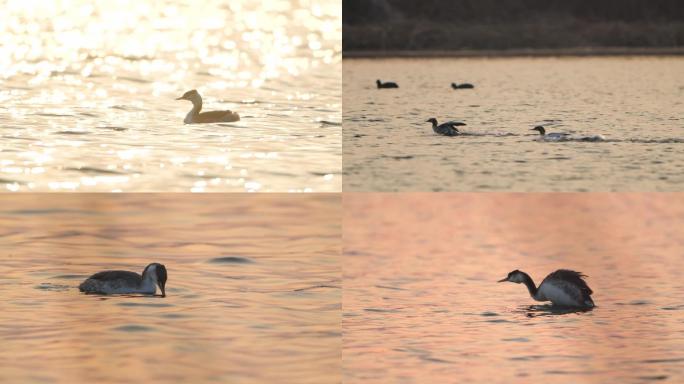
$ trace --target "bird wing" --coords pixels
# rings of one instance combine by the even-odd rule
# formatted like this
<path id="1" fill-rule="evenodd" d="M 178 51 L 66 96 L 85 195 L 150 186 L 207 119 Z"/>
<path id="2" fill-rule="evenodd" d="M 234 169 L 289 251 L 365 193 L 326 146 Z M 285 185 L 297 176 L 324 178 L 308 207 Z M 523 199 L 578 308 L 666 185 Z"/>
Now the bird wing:
<path id="1" fill-rule="evenodd" d="M 453 127 L 456 126 L 465 126 L 466 124 L 462 122 L 454 121 L 451 121 L 443 123 L 444 125 L 448 125 Z"/>
<path id="2" fill-rule="evenodd" d="M 89 277 L 89 279 L 96 280 L 108 281 L 121 280 L 134 284 L 139 284 L 142 278 L 138 273 L 127 271 L 114 270 L 112 271 L 104 271 L 96 273 Z"/>
<path id="3" fill-rule="evenodd" d="M 593 294 L 593 291 L 589 287 L 586 282 L 583 278 L 588 277 L 580 272 L 570 270 L 560 269 L 548 275 L 543 281 L 560 279 L 561 280 L 566 281 L 576 286 L 584 292 L 589 295 Z"/>

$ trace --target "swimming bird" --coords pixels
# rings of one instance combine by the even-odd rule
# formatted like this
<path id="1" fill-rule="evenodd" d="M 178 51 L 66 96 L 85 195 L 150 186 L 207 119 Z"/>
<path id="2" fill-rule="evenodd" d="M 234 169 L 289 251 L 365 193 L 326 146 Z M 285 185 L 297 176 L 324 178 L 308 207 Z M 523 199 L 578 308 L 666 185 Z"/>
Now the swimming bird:
<path id="1" fill-rule="evenodd" d="M 547 134 L 544 127 L 542 126 L 537 126 L 531 129 L 532 130 L 538 131 L 541 137 L 546 140 L 562 140 L 567 138 L 570 134 L 566 133 L 551 133 Z"/>
<path id="2" fill-rule="evenodd" d="M 474 85 L 469 83 L 455 84 L 457 83 L 451 83 L 451 87 L 454 89 L 473 89 L 474 87 Z"/>
<path id="3" fill-rule="evenodd" d="M 517 270 L 510 272 L 507 277 L 497 282 L 503 282 L 524 283 L 527 287 L 532 298 L 537 301 L 551 301 L 553 305 L 564 307 L 575 307 L 590 308 L 594 307 L 594 303 L 591 297 L 592 291 L 584 280 L 585 275 L 579 272 L 570 270 L 560 269 L 548 275 L 537 288 L 532 279 L 527 273 Z"/>
<path id="4" fill-rule="evenodd" d="M 460 126 L 465 126 L 466 124 L 461 122 L 451 121 L 439 124 L 435 118 L 430 118 L 425 122 L 431 122 L 433 131 L 438 134 L 448 136 L 455 136 L 461 134 L 460 131 L 455 127 Z"/>
<path id="5" fill-rule="evenodd" d="M 186 92 L 180 97 L 175 100 L 187 100 L 192 102 L 193 106 L 192 110 L 187 114 L 184 120 L 185 124 L 213 123 L 220 122 L 234 122 L 240 120 L 239 113 L 230 111 L 231 110 L 206 112 L 200 113 L 202 106 L 202 99 L 197 90 L 191 90 Z"/>
<path id="6" fill-rule="evenodd" d="M 165 298 L 165 284 L 167 280 L 167 272 L 164 265 L 157 263 L 150 263 L 143 271 L 142 276 L 135 272 L 115 270 L 111 271 L 102 271 L 92 275 L 79 285 L 79 290 L 86 293 L 109 294 L 155 294 L 157 284 L 161 291 L 161 296 Z"/>
<path id="7" fill-rule="evenodd" d="M 381 80 L 377 79 L 379 80 L 376 80 L 377 87 L 378 89 L 385 88 L 399 88 L 398 84 L 394 82 L 384 82 L 386 83 L 381 82 Z"/>

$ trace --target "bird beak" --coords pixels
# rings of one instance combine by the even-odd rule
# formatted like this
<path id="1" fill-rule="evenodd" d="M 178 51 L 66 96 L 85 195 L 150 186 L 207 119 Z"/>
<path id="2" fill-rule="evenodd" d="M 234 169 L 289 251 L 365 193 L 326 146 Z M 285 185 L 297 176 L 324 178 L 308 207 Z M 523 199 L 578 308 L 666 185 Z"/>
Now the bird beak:
<path id="1" fill-rule="evenodd" d="M 504 282 L 508 281 L 508 278 L 503 278 L 505 279 L 502 279 L 496 282 Z"/>
<path id="2" fill-rule="evenodd" d="M 177 100 L 184 100 L 184 99 L 181 95 L 181 97 L 174 99 Z"/>
<path id="3" fill-rule="evenodd" d="M 160 284 L 161 293 L 161 297 L 165 297 L 165 287 L 164 285 L 166 284 L 162 284 L 161 286 Z"/>

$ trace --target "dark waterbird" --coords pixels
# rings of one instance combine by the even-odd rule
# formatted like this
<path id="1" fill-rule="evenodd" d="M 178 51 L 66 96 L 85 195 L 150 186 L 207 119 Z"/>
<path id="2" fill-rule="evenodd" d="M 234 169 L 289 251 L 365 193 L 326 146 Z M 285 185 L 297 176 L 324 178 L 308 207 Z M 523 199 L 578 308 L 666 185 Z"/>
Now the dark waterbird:
<path id="1" fill-rule="evenodd" d="M 382 81 L 378 79 L 377 81 L 376 79 L 376 84 L 378 89 L 387 88 L 399 88 L 398 84 L 394 82 L 384 82 L 386 83 L 380 82 Z"/>
<path id="2" fill-rule="evenodd" d="M 462 84 L 451 83 L 451 87 L 454 89 L 473 89 L 474 87 L 474 85 L 469 83 L 460 83 Z"/>
<path id="3" fill-rule="evenodd" d="M 450 136 L 456 136 L 462 133 L 455 127 L 459 126 L 465 126 L 466 124 L 461 122 L 453 121 L 446 122 L 439 125 L 435 118 L 431 118 L 425 121 L 432 123 L 432 128 L 434 132 L 441 135 Z"/>
<path id="4" fill-rule="evenodd" d="M 141 275 L 135 272 L 116 270 L 102 271 L 92 275 L 79 285 L 79 290 L 86 293 L 107 294 L 155 294 L 157 285 L 161 289 L 161 297 L 165 297 L 165 284 L 167 280 L 167 271 L 164 265 L 157 263 L 150 263 L 144 270 Z"/>
<path id="5" fill-rule="evenodd" d="M 591 297 L 592 291 L 583 278 L 586 276 L 579 272 L 571 270 L 560 269 L 548 275 L 537 288 L 532 279 L 527 273 L 517 270 L 510 272 L 507 277 L 497 282 L 505 282 L 522 283 L 526 285 L 532 298 L 537 301 L 551 301 L 554 306 L 563 307 L 570 307 L 593 308 L 594 303 Z"/>

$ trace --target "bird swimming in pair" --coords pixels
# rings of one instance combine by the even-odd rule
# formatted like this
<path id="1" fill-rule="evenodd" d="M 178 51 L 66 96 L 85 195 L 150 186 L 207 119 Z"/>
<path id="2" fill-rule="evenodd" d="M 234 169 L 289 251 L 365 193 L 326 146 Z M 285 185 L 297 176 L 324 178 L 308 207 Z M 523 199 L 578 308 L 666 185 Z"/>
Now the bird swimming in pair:
<path id="1" fill-rule="evenodd" d="M 461 126 L 465 126 L 466 124 L 461 122 L 453 121 L 446 122 L 439 125 L 435 118 L 431 118 L 426 121 L 432 123 L 432 128 L 434 132 L 441 135 L 450 136 L 456 136 L 462 133 L 455 127 Z"/>
<path id="2" fill-rule="evenodd" d="M 595 305 L 591 297 L 593 292 L 589 287 L 584 279 L 586 275 L 572 270 L 560 269 L 548 275 L 537 288 L 531 277 L 526 273 L 519 270 L 515 270 L 509 273 L 507 277 L 497 282 L 506 282 L 521 283 L 525 284 L 532 298 L 537 301 L 550 301 L 554 306 L 565 307 L 593 308 Z"/>
<path id="3" fill-rule="evenodd" d="M 469 83 L 460 83 L 462 84 L 451 83 L 451 87 L 454 89 L 473 89 L 474 87 L 474 85 Z"/>
<path id="4" fill-rule="evenodd" d="M 378 79 L 377 81 L 376 79 L 376 84 L 378 89 L 389 88 L 399 88 L 398 84 L 394 82 L 384 82 L 386 83 L 380 82 L 382 81 Z"/>
<path id="5" fill-rule="evenodd" d="M 193 106 L 192 110 L 187 114 L 184 120 L 184 124 L 197 124 L 206 123 L 229 122 L 239 121 L 240 117 L 238 113 L 229 110 L 204 112 L 200 113 L 202 109 L 202 98 L 198 92 L 194 89 L 184 93 L 184 94 L 180 97 L 175 100 L 187 100 L 192 102 Z"/>
<path id="6" fill-rule="evenodd" d="M 167 271 L 165 265 L 158 263 L 151 263 L 145 267 L 141 275 L 135 272 L 116 270 L 108 270 L 99 272 L 94 274 L 88 278 L 79 285 L 79 290 L 84 293 L 103 294 L 144 294 L 155 295 L 157 286 L 161 289 L 161 296 L 165 298 L 165 286 L 167 279 Z"/>
<path id="7" fill-rule="evenodd" d="M 607 140 L 603 135 L 585 136 L 581 136 L 577 137 L 572 135 L 568 133 L 546 133 L 544 126 L 537 126 L 531 129 L 539 132 L 540 138 L 546 141 L 572 141 L 595 142 L 599 142 Z"/>

